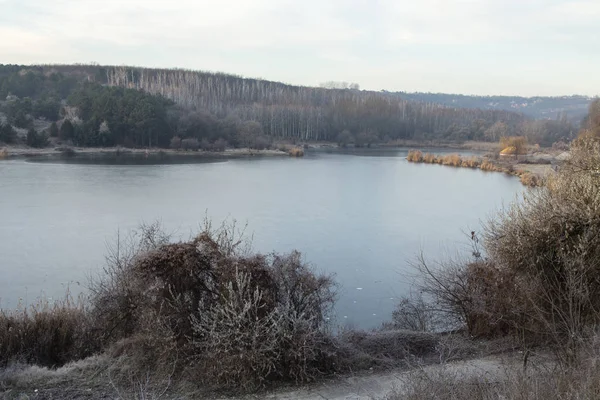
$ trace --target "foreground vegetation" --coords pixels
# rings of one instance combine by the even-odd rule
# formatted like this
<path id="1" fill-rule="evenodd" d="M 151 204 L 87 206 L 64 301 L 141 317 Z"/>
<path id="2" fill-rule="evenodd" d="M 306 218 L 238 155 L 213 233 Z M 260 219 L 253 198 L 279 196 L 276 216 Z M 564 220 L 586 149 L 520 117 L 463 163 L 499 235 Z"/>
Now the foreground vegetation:
<path id="1" fill-rule="evenodd" d="M 427 300 L 406 300 L 403 307 L 424 321 L 431 321 L 443 314 L 462 326 L 474 337 L 512 336 L 518 339 L 524 351 L 524 369 L 531 351 L 544 347 L 553 351 L 557 368 L 529 373 L 513 371 L 492 380 L 469 380 L 450 371 L 436 375 L 416 377 L 397 398 L 478 399 L 505 398 L 597 398 L 599 392 L 598 369 L 598 326 L 600 322 L 600 169 L 600 100 L 592 104 L 587 125 L 571 146 L 571 157 L 561 167 L 558 173 L 549 177 L 544 188 L 527 193 L 521 203 L 511 205 L 487 224 L 481 238 L 474 232 L 470 233 L 473 248 L 471 260 L 432 264 L 422 256 L 415 265 L 420 272 L 421 289 Z"/>
<path id="2" fill-rule="evenodd" d="M 433 357 L 439 340 L 438 335 L 405 331 L 392 324 L 382 333 L 345 331 L 333 336 L 328 320 L 335 297 L 335 285 L 332 277 L 316 273 L 302 261 L 300 253 L 262 255 L 254 253 L 234 224 L 213 229 L 209 224 L 194 240 L 174 243 L 155 224 L 143 227 L 126 238 L 122 238 L 109 250 L 105 272 L 91 282 L 89 296 L 50 303 L 45 302 L 11 311 L 0 311 L 0 368 L 0 385 L 11 390 L 30 391 L 32 384 L 54 394 L 52 384 L 42 378 L 58 367 L 63 371 L 78 370 L 85 383 L 70 389 L 82 391 L 88 385 L 99 385 L 102 392 L 114 392 L 113 384 L 122 393 L 134 393 L 141 384 L 149 386 L 144 390 L 161 392 L 168 381 L 187 393 L 217 390 L 254 391 L 282 383 L 305 383 L 331 376 L 357 371 L 400 367 L 408 357 Z M 30 378 L 23 378 L 22 364 L 51 368 L 40 372 L 26 372 Z M 68 379 L 60 377 L 58 387 L 68 386 Z"/>

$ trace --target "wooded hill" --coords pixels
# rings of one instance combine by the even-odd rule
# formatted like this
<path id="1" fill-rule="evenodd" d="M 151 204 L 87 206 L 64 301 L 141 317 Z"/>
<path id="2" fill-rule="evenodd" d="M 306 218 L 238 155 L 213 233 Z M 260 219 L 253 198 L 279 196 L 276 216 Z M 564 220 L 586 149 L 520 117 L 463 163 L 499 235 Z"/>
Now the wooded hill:
<path id="1" fill-rule="evenodd" d="M 537 96 L 533 97 L 511 96 L 484 96 L 453 94 L 433 93 L 417 93 L 397 92 L 396 94 L 404 99 L 422 102 L 432 102 L 452 107 L 469 108 L 477 108 L 493 110 L 502 110 L 518 112 L 530 117 L 538 119 L 556 119 L 564 116 L 575 125 L 579 126 L 587 114 L 589 106 L 593 98 L 588 96 L 575 95 L 567 96 Z"/>
<path id="2" fill-rule="evenodd" d="M 0 100 L 5 100 L 2 108 L 14 125 L 29 128 L 28 121 L 38 118 L 73 121 L 76 129 L 71 138 L 76 144 L 92 146 L 104 145 L 169 146 L 170 138 L 195 139 L 209 147 L 220 140 L 234 146 L 267 146 L 273 139 L 295 141 L 330 141 L 361 146 L 400 139 L 460 141 L 469 140 L 497 140 L 499 135 L 512 135 L 528 132 L 531 142 L 549 144 L 559 140 L 568 140 L 574 129 L 565 119 L 539 123 L 534 130 L 530 126 L 533 122 L 524 115 L 510 111 L 451 107 L 431 102 L 406 100 L 397 94 L 349 89 L 330 89 L 289 85 L 281 83 L 210 72 L 88 65 L 0 66 Z M 49 112 L 44 114 L 38 111 L 43 104 L 48 104 Z"/>

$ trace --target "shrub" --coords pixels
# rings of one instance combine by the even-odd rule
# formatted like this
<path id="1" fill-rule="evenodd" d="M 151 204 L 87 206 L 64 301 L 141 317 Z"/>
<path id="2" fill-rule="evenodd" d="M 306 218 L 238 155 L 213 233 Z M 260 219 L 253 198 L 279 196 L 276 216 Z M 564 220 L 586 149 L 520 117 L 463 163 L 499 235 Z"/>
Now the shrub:
<path id="1" fill-rule="evenodd" d="M 451 154 L 443 157 L 443 165 L 459 167 L 462 166 L 462 160 L 459 154 Z"/>
<path id="2" fill-rule="evenodd" d="M 497 171 L 498 169 L 498 167 L 493 163 L 487 160 L 485 160 L 481 163 L 480 168 L 481 170 L 486 171 Z"/>
<path id="3" fill-rule="evenodd" d="M 299 147 L 292 147 L 288 152 L 288 154 L 292 157 L 303 157 L 304 155 L 304 149 Z"/>
<path id="4" fill-rule="evenodd" d="M 221 139 L 217 139 L 213 144 L 213 150 L 218 152 L 222 152 L 225 151 L 228 145 L 227 141 L 223 139 L 219 138 Z"/>
<path id="5" fill-rule="evenodd" d="M 182 139 L 178 136 L 174 136 L 170 141 L 170 148 L 176 150 L 177 150 L 181 149 L 182 145 Z"/>
<path id="6" fill-rule="evenodd" d="M 37 148 L 42 148 L 47 146 L 48 144 L 48 137 L 43 133 L 37 133 L 33 128 L 28 131 L 27 136 L 26 142 L 28 146 L 34 147 Z"/>
<path id="7" fill-rule="evenodd" d="M 423 162 L 428 163 L 436 163 L 436 157 L 435 155 L 430 153 L 425 153 L 423 157 Z"/>
<path id="8" fill-rule="evenodd" d="M 526 172 L 521 174 L 520 175 L 520 180 L 524 185 L 534 187 L 543 185 L 542 184 L 542 179 L 538 175 L 533 173 Z"/>
<path id="9" fill-rule="evenodd" d="M 4 124 L 0 123 L 0 142 L 6 143 L 7 144 L 11 144 L 15 142 L 17 138 L 17 135 L 13 128 L 10 124 Z"/>
<path id="10" fill-rule="evenodd" d="M 46 301 L 40 301 L 33 306 L 20 308 L 14 311 L 0 311 L 0 365 L 5 365 L 10 362 L 18 361 L 47 366 L 60 366 L 70 361 L 83 358 L 98 350 L 98 343 L 89 329 L 89 320 L 83 301 L 74 302 L 72 298 L 68 297 L 63 300 L 52 304 Z"/>
<path id="11" fill-rule="evenodd" d="M 466 158 L 462 160 L 462 167 L 473 168 L 477 168 L 479 167 L 481 162 L 479 158 L 475 157 L 469 157 L 471 158 Z"/>
<path id="12" fill-rule="evenodd" d="M 421 151 L 417 150 L 412 150 L 408 152 L 407 159 L 410 162 L 414 162 L 418 163 L 423 161 L 423 155 Z"/>
<path id="13" fill-rule="evenodd" d="M 516 156 L 527 153 L 527 139 L 522 136 L 513 136 L 509 137 L 503 137 L 500 139 L 500 143 L 502 150 L 501 154 L 514 155 Z"/>
<path id="14" fill-rule="evenodd" d="M 333 282 L 330 277 L 315 274 L 301 259 L 300 253 L 267 256 L 251 254 L 233 226 L 213 230 L 209 227 L 192 241 L 168 244 L 168 237 L 160 234 L 156 224 L 144 229 L 141 240 L 134 237 L 125 238 L 127 245 L 113 247 L 106 276 L 93 286 L 92 313 L 104 345 L 126 340 L 125 352 L 146 365 L 149 359 L 168 359 L 165 348 L 182 357 L 181 368 L 186 368 L 200 381 L 208 385 L 254 389 L 276 379 L 302 382 L 313 380 L 322 374 L 333 371 L 333 356 L 330 337 L 326 333 L 326 319 L 334 300 Z M 153 337 L 161 345 L 146 347 Z M 143 350 L 137 349 L 138 344 L 145 346 Z"/>
<path id="15" fill-rule="evenodd" d="M 52 122 L 52 123 L 50 126 L 49 131 L 50 137 L 58 137 L 59 135 L 59 130 L 57 126 L 56 122 Z"/>
<path id="16" fill-rule="evenodd" d="M 548 178 L 545 186 L 527 193 L 521 201 L 502 211 L 486 225 L 482 250 L 478 250 L 479 240 L 473 231 L 472 236 L 474 260 L 442 264 L 441 268 L 434 268 L 422 259 L 416 264 L 423 277 L 422 290 L 435 301 L 435 306 L 465 325 L 470 334 L 477 336 L 492 336 L 513 333 L 529 342 L 551 344 L 562 361 L 570 363 L 577 359 L 580 346 L 589 338 L 593 327 L 600 322 L 600 251 L 600 179 L 597 172 L 600 168 L 600 140 L 586 135 L 573 144 L 570 159 L 556 174 Z M 489 169 L 485 160 L 480 168 Z"/>
<path id="17" fill-rule="evenodd" d="M 183 139 L 181 142 L 181 148 L 185 150 L 189 150 L 196 151 L 200 148 L 200 144 L 198 140 L 195 138 L 186 138 L 188 139 Z"/>

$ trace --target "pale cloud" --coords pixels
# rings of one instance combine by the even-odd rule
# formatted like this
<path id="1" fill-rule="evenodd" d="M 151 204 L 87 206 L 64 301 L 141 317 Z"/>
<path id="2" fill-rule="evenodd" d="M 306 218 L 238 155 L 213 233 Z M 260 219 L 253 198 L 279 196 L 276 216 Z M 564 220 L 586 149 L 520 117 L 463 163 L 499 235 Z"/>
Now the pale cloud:
<path id="1" fill-rule="evenodd" d="M 600 41 L 597 23 L 600 18 L 600 0 L 303 0 L 80 0 L 0 0 L 0 62 L 7 63 L 96 62 L 216 70 L 313 86 L 324 80 L 358 81 L 364 89 L 447 91 L 468 93 L 567 94 L 574 93 L 598 94 L 600 82 L 596 69 L 600 62 Z"/>

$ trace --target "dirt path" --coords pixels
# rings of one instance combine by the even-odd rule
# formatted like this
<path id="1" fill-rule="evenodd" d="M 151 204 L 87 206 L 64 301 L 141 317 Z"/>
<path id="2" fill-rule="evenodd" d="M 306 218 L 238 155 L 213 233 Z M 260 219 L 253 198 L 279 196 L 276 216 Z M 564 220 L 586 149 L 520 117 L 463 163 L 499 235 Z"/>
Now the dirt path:
<path id="1" fill-rule="evenodd" d="M 430 375 L 439 372 L 446 372 L 466 378 L 475 378 L 502 379 L 508 370 L 514 370 L 522 367 L 521 353 L 512 353 L 507 355 L 493 356 L 465 361 L 460 361 L 439 365 L 433 365 L 416 369 L 359 375 L 321 383 L 301 388 L 281 390 L 273 393 L 244 397 L 243 399 L 296 400 L 363 400 L 384 399 L 392 390 L 401 388 L 415 371 L 420 371 Z"/>

